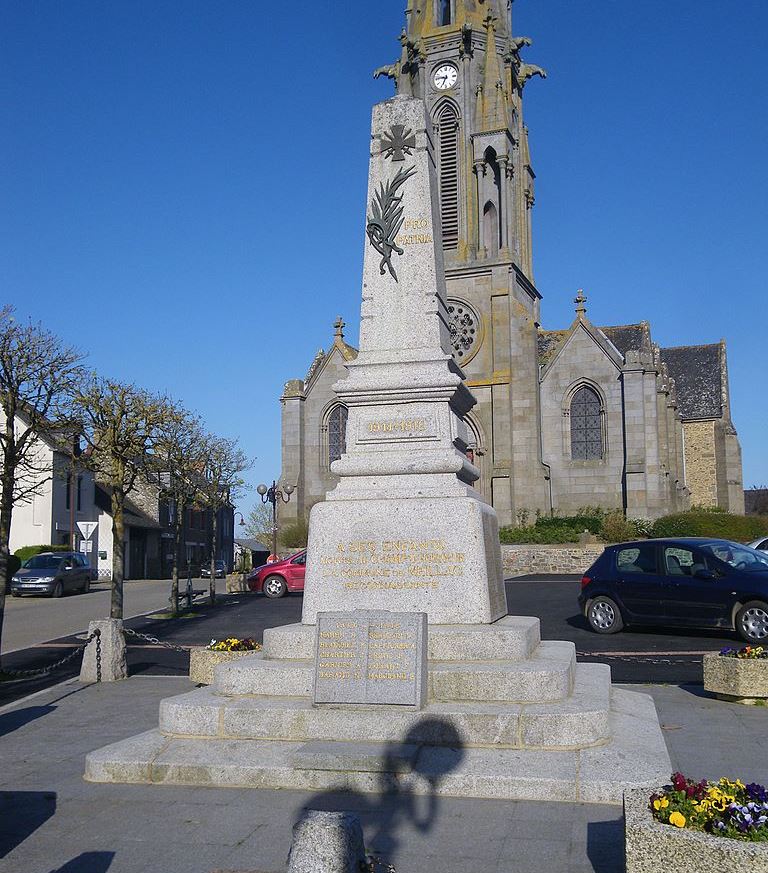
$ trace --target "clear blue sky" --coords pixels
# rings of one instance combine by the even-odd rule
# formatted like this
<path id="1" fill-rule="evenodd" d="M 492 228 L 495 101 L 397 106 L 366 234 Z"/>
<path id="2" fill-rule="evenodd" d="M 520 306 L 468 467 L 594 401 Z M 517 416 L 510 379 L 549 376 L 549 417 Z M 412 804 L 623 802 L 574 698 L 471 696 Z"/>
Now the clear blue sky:
<path id="1" fill-rule="evenodd" d="M 0 277 L 3 299 L 86 351 L 99 371 L 177 396 L 222 434 L 237 436 L 256 461 L 251 480 L 271 480 L 280 470 L 280 394 L 285 380 L 304 375 L 319 345 L 329 345 L 338 313 L 349 321 L 348 340 L 357 342 L 370 107 L 391 94 L 391 83 L 371 79 L 371 70 L 396 58 L 405 1 L 256 3 L 231 0 L 3 0 L 0 7 Z M 600 325 L 651 320 L 654 338 L 664 346 L 728 340 L 734 419 L 743 443 L 746 485 L 768 482 L 765 344 L 768 205 L 768 90 L 765 64 L 766 0 L 636 0 L 516 0 L 514 32 L 535 38 L 526 58 L 549 69 L 549 79 L 532 81 L 526 89 L 526 110 L 536 171 L 535 268 L 546 328 L 567 327 L 573 316 L 572 296 L 582 286 L 589 296 L 589 316 Z"/>

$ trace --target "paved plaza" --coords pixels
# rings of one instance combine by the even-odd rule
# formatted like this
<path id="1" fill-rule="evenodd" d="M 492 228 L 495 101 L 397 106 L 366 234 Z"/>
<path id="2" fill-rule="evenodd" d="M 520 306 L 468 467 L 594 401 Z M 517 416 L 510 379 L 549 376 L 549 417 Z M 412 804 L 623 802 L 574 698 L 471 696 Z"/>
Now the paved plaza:
<path id="1" fill-rule="evenodd" d="M 186 678 L 136 676 L 123 683 L 85 687 L 72 680 L 0 710 L 0 869 L 9 873 L 114 873 L 208 873 L 216 869 L 241 869 L 277 873 L 284 870 L 292 826 L 305 806 L 354 810 L 361 814 L 368 847 L 396 866 L 398 873 L 416 873 L 428 869 L 459 873 L 490 871 L 529 873 L 620 873 L 623 869 L 623 835 L 620 808 L 611 806 L 393 797 L 383 800 L 371 795 L 314 795 L 303 792 L 87 784 L 82 778 L 86 752 L 156 726 L 159 700 L 191 689 Z M 768 782 L 767 709 L 744 707 L 704 698 L 700 686 L 644 686 L 655 699 L 674 766 L 696 776 L 714 778 L 724 774 Z"/>

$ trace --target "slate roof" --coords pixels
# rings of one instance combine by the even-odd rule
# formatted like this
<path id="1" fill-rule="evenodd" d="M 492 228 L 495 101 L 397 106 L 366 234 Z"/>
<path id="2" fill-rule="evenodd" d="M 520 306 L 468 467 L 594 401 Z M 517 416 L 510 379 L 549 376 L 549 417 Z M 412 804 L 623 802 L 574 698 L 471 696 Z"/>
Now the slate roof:
<path id="1" fill-rule="evenodd" d="M 625 358 L 628 351 L 632 350 L 641 351 L 651 351 L 650 336 L 647 323 L 603 327 L 599 328 L 601 331 Z"/>
<path id="2" fill-rule="evenodd" d="M 130 499 L 126 497 L 124 507 L 124 520 L 126 526 L 158 530 L 162 529 L 161 525 L 147 514 Z M 111 503 L 111 487 L 105 483 L 97 482 L 95 486 L 95 502 L 98 508 L 111 515 L 112 510 Z"/>
<path id="3" fill-rule="evenodd" d="M 722 384 L 723 378 L 721 348 L 720 344 L 688 346 L 661 349 L 661 358 L 668 368 L 669 374 L 675 381 L 677 390 L 679 409 L 684 419 L 696 419 L 721 418 L 723 414 Z"/>
<path id="4" fill-rule="evenodd" d="M 565 330 L 550 330 L 552 331 L 539 330 L 538 335 L 538 350 L 539 364 L 546 365 L 553 356 L 562 339 L 569 332 Z"/>

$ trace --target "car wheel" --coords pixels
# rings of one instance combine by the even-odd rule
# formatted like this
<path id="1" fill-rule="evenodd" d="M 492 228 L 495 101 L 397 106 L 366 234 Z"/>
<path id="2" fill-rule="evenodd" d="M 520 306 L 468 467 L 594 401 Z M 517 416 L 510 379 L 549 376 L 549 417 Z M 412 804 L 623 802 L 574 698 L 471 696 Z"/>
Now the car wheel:
<path id="1" fill-rule="evenodd" d="M 593 599 L 589 604 L 587 612 L 587 618 L 591 628 L 598 634 L 612 634 L 621 631 L 624 625 L 619 608 L 613 600 L 607 597 L 600 596 Z"/>
<path id="2" fill-rule="evenodd" d="M 281 598 L 287 594 L 287 586 L 284 579 L 281 576 L 273 575 L 266 578 L 263 585 L 263 593 L 268 597 L 274 599 Z"/>
<path id="3" fill-rule="evenodd" d="M 55 584 L 53 589 L 51 593 L 51 597 L 56 598 L 61 598 L 63 594 L 63 586 L 61 580 Z"/>
<path id="4" fill-rule="evenodd" d="M 736 631 L 742 639 L 749 643 L 768 643 L 768 604 L 756 601 L 746 603 L 739 611 L 736 618 Z"/>
<path id="5" fill-rule="evenodd" d="M 20 591 L 11 591 L 12 597 L 14 597 L 18 598 L 22 596 Z"/>

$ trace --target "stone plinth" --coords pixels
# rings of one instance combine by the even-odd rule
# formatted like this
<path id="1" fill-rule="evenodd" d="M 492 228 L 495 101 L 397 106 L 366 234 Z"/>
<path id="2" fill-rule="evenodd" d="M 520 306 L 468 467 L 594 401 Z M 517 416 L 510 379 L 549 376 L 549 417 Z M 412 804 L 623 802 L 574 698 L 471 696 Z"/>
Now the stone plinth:
<path id="1" fill-rule="evenodd" d="M 747 704 L 754 704 L 768 700 L 768 659 L 741 659 L 722 656 L 715 653 L 703 656 L 704 689 L 725 700 Z"/>
<path id="2" fill-rule="evenodd" d="M 678 873 L 753 873 L 764 873 L 768 868 L 768 844 L 749 843 L 679 828 L 654 820 L 649 807 L 649 799 L 652 793 L 661 790 L 658 786 L 650 789 L 637 789 L 626 792 L 624 797 L 626 873 L 658 873 L 663 870 Z"/>
<path id="3" fill-rule="evenodd" d="M 255 655 L 255 651 L 241 651 L 237 652 L 215 651 L 202 647 L 192 647 L 190 651 L 190 662 L 189 675 L 191 680 L 198 684 L 211 685 L 214 680 L 214 672 L 217 665 L 241 660 L 244 656 Z"/>

